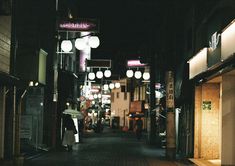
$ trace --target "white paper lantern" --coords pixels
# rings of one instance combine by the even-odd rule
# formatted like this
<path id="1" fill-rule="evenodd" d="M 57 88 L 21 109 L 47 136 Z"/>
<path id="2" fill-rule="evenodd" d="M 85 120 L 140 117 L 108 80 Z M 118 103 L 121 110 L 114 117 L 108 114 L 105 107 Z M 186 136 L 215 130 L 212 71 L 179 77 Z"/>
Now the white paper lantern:
<path id="1" fill-rule="evenodd" d="M 100 41 L 98 37 L 96 36 L 90 36 L 89 39 L 88 43 L 91 48 L 96 48 L 100 45 Z"/>
<path id="2" fill-rule="evenodd" d="M 103 88 L 105 89 L 103 90 L 108 90 L 109 89 L 109 85 L 108 84 L 104 84 Z"/>
<path id="3" fill-rule="evenodd" d="M 115 86 L 114 83 L 110 83 L 109 86 L 110 89 L 114 89 Z"/>
<path id="4" fill-rule="evenodd" d="M 148 72 L 144 72 L 143 75 L 143 79 L 145 80 L 149 80 L 150 78 L 150 73 Z"/>
<path id="5" fill-rule="evenodd" d="M 119 82 L 116 82 L 115 84 L 115 88 L 120 88 L 120 86 L 121 86 Z"/>
<path id="6" fill-rule="evenodd" d="M 99 93 L 97 96 L 99 99 L 102 98 L 102 95 Z"/>
<path id="7" fill-rule="evenodd" d="M 103 77 L 103 72 L 102 71 L 97 71 L 96 76 L 98 79 L 104 78 Z"/>
<path id="8" fill-rule="evenodd" d="M 88 74 L 88 78 L 91 80 L 94 80 L 95 78 L 95 73 L 92 72 Z"/>
<path id="9" fill-rule="evenodd" d="M 94 99 L 97 99 L 98 97 L 98 95 L 96 94 L 94 94 Z"/>
<path id="10" fill-rule="evenodd" d="M 107 79 L 108 78 L 111 76 L 111 71 L 107 69 L 107 70 L 104 71 L 104 75 Z"/>
<path id="11" fill-rule="evenodd" d="M 72 47 L 72 42 L 69 40 L 63 40 L 61 43 L 61 48 L 65 53 L 66 51 L 66 53 L 71 51 L 73 46 Z"/>
<path id="12" fill-rule="evenodd" d="M 126 71 L 126 76 L 129 78 L 133 77 L 134 73 L 133 74 L 133 70 L 130 70 L 130 69 Z"/>
<path id="13" fill-rule="evenodd" d="M 142 75 L 141 71 L 136 71 L 134 75 L 136 79 L 140 79 L 142 76 Z"/>
<path id="14" fill-rule="evenodd" d="M 84 50 L 85 49 L 87 45 L 85 39 L 83 38 L 77 38 L 75 41 L 75 47 L 79 50 Z"/>

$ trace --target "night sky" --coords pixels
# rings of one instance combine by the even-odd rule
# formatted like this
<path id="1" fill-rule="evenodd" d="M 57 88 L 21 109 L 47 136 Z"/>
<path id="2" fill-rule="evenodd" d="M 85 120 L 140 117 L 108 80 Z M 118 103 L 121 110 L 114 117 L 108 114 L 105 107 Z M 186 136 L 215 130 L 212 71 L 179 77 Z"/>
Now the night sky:
<path id="1" fill-rule="evenodd" d="M 97 48 L 92 50 L 92 58 L 95 59 L 99 58 L 102 59 L 106 58 L 113 60 L 113 68 L 114 72 L 121 73 L 125 72 L 125 63 L 126 59 L 135 59 L 139 56 L 150 56 L 149 49 L 155 50 L 159 54 L 169 54 L 172 56 L 174 49 L 175 42 L 177 29 L 180 29 L 181 23 L 181 17 L 182 13 L 187 11 L 188 6 L 191 6 L 190 1 L 178 0 L 179 1 L 149 0 L 102 0 L 98 1 L 92 0 L 82 0 L 78 1 L 71 1 L 79 7 L 77 8 L 73 8 L 74 14 L 81 18 L 94 18 L 100 20 L 100 31 L 98 35 L 100 39 L 100 46 Z M 164 63 L 165 59 L 161 59 L 162 63 Z"/>

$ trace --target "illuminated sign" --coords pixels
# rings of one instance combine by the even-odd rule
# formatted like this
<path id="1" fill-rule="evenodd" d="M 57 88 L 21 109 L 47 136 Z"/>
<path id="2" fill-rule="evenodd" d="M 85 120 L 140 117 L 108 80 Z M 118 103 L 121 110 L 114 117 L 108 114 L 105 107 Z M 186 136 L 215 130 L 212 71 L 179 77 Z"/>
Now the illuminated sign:
<path id="1" fill-rule="evenodd" d="M 211 41 L 209 41 L 209 45 L 211 49 L 211 51 L 214 51 L 217 47 L 219 43 L 220 37 L 222 35 L 218 34 L 217 33 L 216 31 L 211 37 Z"/>
<path id="2" fill-rule="evenodd" d="M 143 67 L 147 65 L 142 63 L 141 64 L 140 60 L 128 60 L 127 63 L 127 67 Z"/>
<path id="3" fill-rule="evenodd" d="M 189 60 L 189 78 L 191 79 L 198 75 L 199 74 L 207 70 L 207 59 L 208 49 L 206 48 L 204 48 L 198 52 L 194 57 Z"/>
<path id="4" fill-rule="evenodd" d="M 58 30 L 77 31 L 80 31 L 97 32 L 99 31 L 99 25 L 98 20 L 92 19 L 78 19 L 76 20 L 63 20 L 59 21 L 58 26 Z"/>
<path id="5" fill-rule="evenodd" d="M 233 56 L 235 52 L 235 46 L 234 48 L 235 38 L 235 20 L 233 20 L 223 31 L 221 37 L 221 54 L 222 54 L 221 56 L 222 60 L 225 60 Z"/>

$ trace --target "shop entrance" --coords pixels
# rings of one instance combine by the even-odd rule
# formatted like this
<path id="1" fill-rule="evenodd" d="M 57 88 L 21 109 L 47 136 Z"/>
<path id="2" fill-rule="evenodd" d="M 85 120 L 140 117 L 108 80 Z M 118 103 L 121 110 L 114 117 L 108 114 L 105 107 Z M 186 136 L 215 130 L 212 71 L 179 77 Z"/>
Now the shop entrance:
<path id="1" fill-rule="evenodd" d="M 207 160 L 216 160 L 220 161 L 221 157 L 221 111 L 221 83 L 222 77 L 217 77 L 199 86 L 196 86 L 195 91 L 195 120 L 194 153 L 194 158 L 201 158 Z"/>
<path id="2" fill-rule="evenodd" d="M 235 165 L 234 153 L 235 155 L 235 147 L 233 146 L 235 143 L 234 137 L 235 139 L 235 103 L 234 105 L 235 97 L 235 70 L 231 71 L 223 74 L 201 85 L 195 87 L 195 116 L 194 149 L 194 159 L 204 159 L 217 164 L 228 165 Z"/>

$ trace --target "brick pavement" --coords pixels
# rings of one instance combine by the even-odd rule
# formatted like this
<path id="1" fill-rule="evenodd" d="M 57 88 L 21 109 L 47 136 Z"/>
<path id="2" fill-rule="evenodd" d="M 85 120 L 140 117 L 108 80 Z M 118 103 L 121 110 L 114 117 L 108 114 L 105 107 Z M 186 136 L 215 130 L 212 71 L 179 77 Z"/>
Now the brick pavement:
<path id="1" fill-rule="evenodd" d="M 103 133 L 92 133 L 86 134 L 83 140 L 83 143 L 75 144 L 72 152 L 60 151 L 48 152 L 35 158 L 30 158 L 32 159 L 24 161 L 24 166 L 87 166 L 183 166 L 190 165 L 195 165 L 189 162 L 185 162 L 169 161 L 164 158 L 165 149 L 159 149 L 146 145 L 145 140 L 137 141 L 133 133 L 113 132 L 109 130 Z"/>

